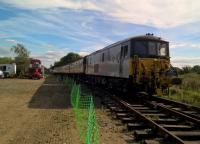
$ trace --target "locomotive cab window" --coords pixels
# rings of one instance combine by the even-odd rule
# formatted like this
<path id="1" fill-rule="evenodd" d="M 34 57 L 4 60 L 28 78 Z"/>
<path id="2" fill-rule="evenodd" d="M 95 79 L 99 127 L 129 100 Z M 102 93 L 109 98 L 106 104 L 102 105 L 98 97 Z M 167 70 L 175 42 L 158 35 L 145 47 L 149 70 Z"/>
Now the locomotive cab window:
<path id="1" fill-rule="evenodd" d="M 132 55 L 137 55 L 143 57 L 156 57 L 160 56 L 164 57 L 169 56 L 168 51 L 168 43 L 160 41 L 135 41 L 134 44 Z"/>
<path id="2" fill-rule="evenodd" d="M 134 56 L 135 54 L 143 57 L 147 55 L 147 45 L 146 41 L 136 41 L 134 45 Z"/>
<path id="3" fill-rule="evenodd" d="M 165 44 L 161 44 L 159 48 L 159 55 L 162 56 L 166 56 L 167 54 L 167 45 Z"/>

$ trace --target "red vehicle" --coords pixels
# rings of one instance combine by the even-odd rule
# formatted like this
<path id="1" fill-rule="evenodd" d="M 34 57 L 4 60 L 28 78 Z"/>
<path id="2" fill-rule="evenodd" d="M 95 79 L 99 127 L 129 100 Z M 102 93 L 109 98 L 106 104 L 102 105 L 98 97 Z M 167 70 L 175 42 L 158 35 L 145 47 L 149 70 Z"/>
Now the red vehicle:
<path id="1" fill-rule="evenodd" d="M 31 59 L 30 62 L 30 66 L 28 72 L 28 76 L 32 79 L 39 79 L 43 77 L 42 74 L 42 68 L 41 61 L 37 59 Z"/>

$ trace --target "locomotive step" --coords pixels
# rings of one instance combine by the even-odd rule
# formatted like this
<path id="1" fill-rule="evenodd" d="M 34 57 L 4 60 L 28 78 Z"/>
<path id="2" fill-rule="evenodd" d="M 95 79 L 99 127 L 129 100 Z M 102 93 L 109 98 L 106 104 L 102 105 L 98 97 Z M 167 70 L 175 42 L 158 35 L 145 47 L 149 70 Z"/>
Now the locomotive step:
<path id="1" fill-rule="evenodd" d="M 173 131 L 189 131 L 193 129 L 191 126 L 183 125 L 170 125 L 162 124 L 164 125 L 160 125 L 162 126 L 168 130 Z"/>

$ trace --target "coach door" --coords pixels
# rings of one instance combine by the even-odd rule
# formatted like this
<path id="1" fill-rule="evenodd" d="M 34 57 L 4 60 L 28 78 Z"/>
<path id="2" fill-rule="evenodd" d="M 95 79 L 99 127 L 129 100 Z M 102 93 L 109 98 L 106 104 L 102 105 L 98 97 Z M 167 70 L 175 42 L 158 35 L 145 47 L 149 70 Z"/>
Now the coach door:
<path id="1" fill-rule="evenodd" d="M 122 44 L 121 47 L 120 55 L 119 68 L 119 76 L 124 77 L 127 70 L 124 68 L 126 68 L 126 64 L 125 61 L 128 55 L 128 44 L 126 43 L 124 44 Z"/>

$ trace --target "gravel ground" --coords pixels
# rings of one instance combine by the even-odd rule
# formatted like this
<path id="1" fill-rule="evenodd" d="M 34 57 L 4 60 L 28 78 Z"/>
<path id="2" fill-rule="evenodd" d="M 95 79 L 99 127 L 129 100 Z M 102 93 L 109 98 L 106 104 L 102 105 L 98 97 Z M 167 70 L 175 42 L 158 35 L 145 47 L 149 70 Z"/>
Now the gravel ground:
<path id="1" fill-rule="evenodd" d="M 6 79 L 0 80 L 0 144 L 82 144 L 80 141 L 78 132 L 75 125 L 74 116 L 70 103 L 69 97 L 67 94 L 67 87 L 61 83 L 56 80 L 56 78 L 52 76 L 45 80 L 37 80 L 15 79 Z M 126 136 L 122 133 L 123 129 L 122 127 L 116 125 L 115 121 L 111 120 L 111 118 L 108 113 L 101 109 L 97 109 L 97 117 L 100 127 L 100 134 L 101 144 L 122 144 L 126 143 L 125 138 Z"/>

